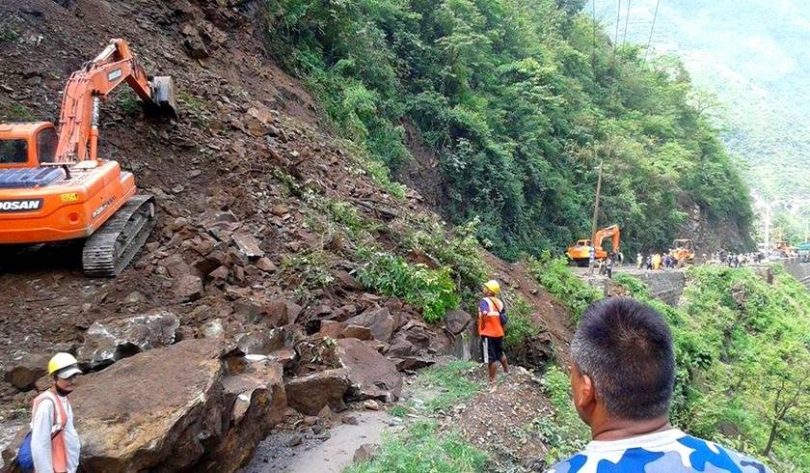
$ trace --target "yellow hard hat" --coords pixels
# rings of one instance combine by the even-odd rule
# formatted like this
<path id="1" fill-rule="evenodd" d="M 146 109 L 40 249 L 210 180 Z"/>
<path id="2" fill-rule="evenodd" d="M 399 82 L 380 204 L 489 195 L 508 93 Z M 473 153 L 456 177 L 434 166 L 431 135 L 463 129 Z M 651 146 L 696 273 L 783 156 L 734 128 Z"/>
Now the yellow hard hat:
<path id="1" fill-rule="evenodd" d="M 77 374 L 81 374 L 81 371 L 78 367 L 78 362 L 74 356 L 68 353 L 62 352 L 55 354 L 50 360 L 48 364 L 48 374 L 53 375 L 64 370 L 64 373 L 59 373 L 60 377 L 69 377 L 68 372 L 70 372 L 70 375 Z"/>
<path id="2" fill-rule="evenodd" d="M 497 296 L 500 292 L 500 285 L 498 281 L 493 279 L 486 282 L 483 286 L 487 289 L 489 290 Z"/>

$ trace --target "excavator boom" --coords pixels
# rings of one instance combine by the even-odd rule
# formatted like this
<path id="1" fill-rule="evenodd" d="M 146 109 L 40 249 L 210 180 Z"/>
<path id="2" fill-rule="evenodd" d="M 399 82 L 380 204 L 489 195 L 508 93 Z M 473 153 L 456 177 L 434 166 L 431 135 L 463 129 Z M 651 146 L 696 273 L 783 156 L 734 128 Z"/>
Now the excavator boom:
<path id="1" fill-rule="evenodd" d="M 176 107 L 173 84 L 169 77 L 155 77 L 150 81 L 145 71 L 131 51 L 127 42 L 122 39 L 112 39 L 110 43 L 98 56 L 71 75 L 64 90 L 59 122 L 60 128 L 59 138 L 54 161 L 58 163 L 97 159 L 98 128 L 100 100 L 105 98 L 124 81 L 133 89 L 147 108 L 161 112 L 174 114 Z"/>

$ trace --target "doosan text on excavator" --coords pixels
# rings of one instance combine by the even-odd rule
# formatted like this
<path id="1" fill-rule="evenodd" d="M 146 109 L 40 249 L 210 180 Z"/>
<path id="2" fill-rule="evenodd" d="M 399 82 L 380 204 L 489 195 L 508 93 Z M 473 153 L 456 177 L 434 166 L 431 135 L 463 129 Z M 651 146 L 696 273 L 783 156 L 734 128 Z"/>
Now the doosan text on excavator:
<path id="1" fill-rule="evenodd" d="M 0 245 L 29 245 L 83 239 L 82 266 L 88 276 L 115 277 L 125 268 L 145 242 L 155 224 L 155 205 L 153 196 L 138 194 L 133 175 L 121 169 L 119 162 L 99 158 L 98 153 L 100 102 L 122 83 L 129 85 L 140 98 L 146 111 L 172 115 L 176 114 L 173 80 L 167 76 L 149 78 L 126 42 L 115 38 L 97 57 L 72 74 L 64 90 L 57 131 L 54 124 L 47 122 L 0 124 Z"/>

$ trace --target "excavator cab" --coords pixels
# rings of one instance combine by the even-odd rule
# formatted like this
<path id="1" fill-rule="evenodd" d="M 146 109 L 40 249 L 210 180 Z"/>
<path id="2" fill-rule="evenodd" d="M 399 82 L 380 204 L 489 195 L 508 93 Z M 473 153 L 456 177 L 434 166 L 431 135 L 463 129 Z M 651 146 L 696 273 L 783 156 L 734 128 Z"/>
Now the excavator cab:
<path id="1" fill-rule="evenodd" d="M 58 138 L 54 125 L 49 122 L 35 122 L 18 124 L 0 125 L 0 169 L 21 168 L 34 168 L 43 163 L 54 163 Z"/>

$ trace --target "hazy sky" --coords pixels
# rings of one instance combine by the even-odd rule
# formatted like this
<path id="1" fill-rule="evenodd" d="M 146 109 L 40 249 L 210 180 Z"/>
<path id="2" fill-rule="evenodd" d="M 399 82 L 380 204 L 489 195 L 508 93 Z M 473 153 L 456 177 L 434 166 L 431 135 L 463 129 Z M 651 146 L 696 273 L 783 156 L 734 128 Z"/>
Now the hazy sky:
<path id="1" fill-rule="evenodd" d="M 810 63 L 810 0 L 661 0 L 652 40 L 652 49 L 657 53 L 674 53 L 681 58 L 697 86 L 713 91 L 726 106 L 723 114 L 730 131 L 724 134 L 730 150 L 749 165 L 749 181 L 754 189 L 772 195 L 787 193 L 794 196 L 810 194 L 810 187 L 805 178 L 810 176 Z M 618 43 L 623 41 L 626 26 L 628 42 L 646 45 L 657 0 L 595 0 L 597 17 L 614 38 L 618 3 L 620 8 Z M 590 13 L 592 2 L 587 2 L 585 12 Z"/>

